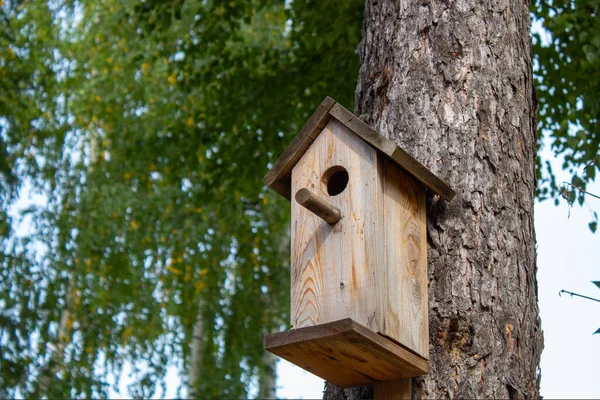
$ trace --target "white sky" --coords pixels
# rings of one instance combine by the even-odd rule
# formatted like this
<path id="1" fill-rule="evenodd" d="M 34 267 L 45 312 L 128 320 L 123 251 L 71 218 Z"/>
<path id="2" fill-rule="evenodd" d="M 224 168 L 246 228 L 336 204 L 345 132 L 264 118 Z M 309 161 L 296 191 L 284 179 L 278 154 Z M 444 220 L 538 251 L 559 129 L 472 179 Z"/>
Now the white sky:
<path id="1" fill-rule="evenodd" d="M 538 275 L 540 312 L 545 339 L 545 346 L 541 361 L 542 381 L 541 392 L 543 396 L 553 398 L 600 398 L 600 386 L 597 381 L 599 374 L 598 364 L 600 360 L 600 335 L 592 335 L 600 326 L 600 303 L 566 295 L 558 296 L 559 291 L 563 289 L 600 299 L 600 290 L 589 281 L 600 280 L 600 271 L 598 264 L 600 233 L 592 234 L 587 227 L 589 220 L 588 211 L 580 208 L 572 210 L 569 218 L 566 206 L 555 208 L 550 202 L 536 206 L 536 225 L 538 244 Z M 589 205 L 600 211 L 600 200 L 590 199 Z M 600 193 L 600 184 L 595 184 L 592 193 Z"/>
<path id="2" fill-rule="evenodd" d="M 569 214 L 568 206 L 563 201 L 559 207 L 555 207 L 551 201 L 537 204 L 535 210 L 535 223 L 538 245 L 538 275 L 540 312 L 545 339 L 545 346 L 541 361 L 542 379 L 541 394 L 546 397 L 557 398 L 600 398 L 600 386 L 597 381 L 599 374 L 598 363 L 600 359 L 600 334 L 592 335 L 600 326 L 600 303 L 566 295 L 559 296 L 559 291 L 562 289 L 600 299 L 600 291 L 591 281 L 600 281 L 600 269 L 598 264 L 600 253 L 600 231 L 593 235 L 587 225 L 590 221 L 591 209 L 600 213 L 600 200 L 587 196 L 587 203 L 582 207 L 574 207 Z M 600 194 L 600 183 L 596 183 L 588 187 L 588 191 L 595 194 Z M 554 171 L 560 171 L 561 162 L 555 159 L 553 165 Z"/>

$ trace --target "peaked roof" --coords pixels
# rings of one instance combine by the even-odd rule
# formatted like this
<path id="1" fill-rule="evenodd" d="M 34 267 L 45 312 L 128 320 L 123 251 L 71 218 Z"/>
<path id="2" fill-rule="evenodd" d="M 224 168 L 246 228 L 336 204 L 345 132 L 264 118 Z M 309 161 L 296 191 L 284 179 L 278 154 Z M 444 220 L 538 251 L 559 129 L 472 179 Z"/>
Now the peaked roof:
<path id="1" fill-rule="evenodd" d="M 363 122 L 357 117 L 330 97 L 326 97 L 290 144 L 275 163 L 263 179 L 265 184 L 289 200 L 291 196 L 291 175 L 292 169 L 312 144 L 331 118 L 336 119 L 364 141 L 388 157 L 404 170 L 428 188 L 448 201 L 452 199 L 456 193 L 444 182 L 392 141 L 386 138 Z"/>

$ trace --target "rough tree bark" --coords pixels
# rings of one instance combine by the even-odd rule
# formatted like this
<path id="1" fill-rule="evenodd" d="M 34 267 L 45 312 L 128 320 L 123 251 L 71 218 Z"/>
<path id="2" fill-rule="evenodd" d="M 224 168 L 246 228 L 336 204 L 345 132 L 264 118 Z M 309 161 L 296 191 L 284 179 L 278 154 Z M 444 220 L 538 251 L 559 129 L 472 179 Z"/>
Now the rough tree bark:
<path id="1" fill-rule="evenodd" d="M 533 86 L 528 2 L 517 0 L 444 0 L 400 1 L 367 1 L 364 17 L 360 75 L 356 95 L 356 112 L 363 120 L 400 145 L 453 187 L 459 195 L 450 203 L 428 198 L 428 250 L 430 349 L 430 375 L 413 381 L 413 398 L 536 398 L 539 393 L 539 361 L 543 343 L 537 303 L 536 262 L 533 210 L 535 184 L 536 127 L 535 120 L 536 99 Z M 369 397 L 373 394 L 363 387 L 364 397 L 355 389 L 347 393 L 328 384 L 324 398 Z"/>

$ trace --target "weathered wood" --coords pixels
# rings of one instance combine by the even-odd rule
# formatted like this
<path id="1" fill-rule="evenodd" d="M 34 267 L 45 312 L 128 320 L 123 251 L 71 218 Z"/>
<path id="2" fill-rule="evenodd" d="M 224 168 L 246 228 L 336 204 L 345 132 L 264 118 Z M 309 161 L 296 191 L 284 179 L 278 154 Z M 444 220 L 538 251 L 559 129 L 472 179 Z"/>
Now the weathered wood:
<path id="1" fill-rule="evenodd" d="M 383 192 L 377 170 L 378 164 L 377 152 L 336 120 L 332 119 L 317 138 L 314 143 L 294 167 L 292 186 L 294 193 L 302 188 L 308 188 L 333 206 L 342 211 L 345 216 L 333 227 L 296 202 L 292 202 L 291 324 L 295 328 L 320 324 L 348 317 L 378 332 L 381 315 L 377 298 L 383 288 L 376 287 L 376 276 L 384 272 L 377 269 L 383 266 L 383 249 L 381 245 L 382 221 L 381 205 Z M 344 191 L 335 196 L 329 196 L 323 177 L 331 167 L 344 167 L 349 175 L 349 181 Z"/>
<path id="2" fill-rule="evenodd" d="M 405 151 L 370 127 L 349 111 L 337 103 L 330 109 L 330 114 L 341 122 L 368 143 L 376 148 L 389 157 L 396 163 L 424 185 L 448 201 L 452 200 L 456 193 L 443 181 L 435 175 Z"/>
<path id="3" fill-rule="evenodd" d="M 342 387 L 347 387 L 379 381 L 386 381 L 428 374 L 428 364 L 426 360 L 392 341 L 349 319 L 344 319 L 319 325 L 297 329 L 265 336 L 264 343 L 265 349 L 324 379 Z"/>
<path id="4" fill-rule="evenodd" d="M 336 102 L 331 98 L 327 96 L 315 111 L 298 134 L 292 141 L 265 176 L 262 181 L 272 189 L 291 201 L 290 173 L 295 164 L 309 147 L 330 119 L 329 110 Z"/>
<path id="5" fill-rule="evenodd" d="M 374 400 L 411 400 L 411 395 L 412 379 L 402 379 L 400 380 L 375 382 L 374 387 Z"/>
<path id="6" fill-rule="evenodd" d="M 427 292 L 427 253 L 425 193 L 419 183 L 387 158 L 382 157 L 380 165 L 380 173 L 383 177 L 383 217 L 385 252 L 384 273 L 379 275 L 380 281 L 379 286 L 383 291 L 379 297 L 382 304 L 380 309 L 382 313 L 380 332 L 400 342 L 425 358 L 429 357 L 428 311 Z"/>
<path id="7" fill-rule="evenodd" d="M 333 225 L 341 219 L 342 215 L 339 209 L 338 209 L 316 195 L 306 188 L 301 188 L 296 193 L 295 198 L 298 203 L 324 220 L 329 224 Z"/>
<path id="8" fill-rule="evenodd" d="M 336 101 L 330 97 L 328 96 L 326 96 L 324 100 L 321 102 L 320 107 L 325 108 L 323 109 L 330 110 L 336 103 Z"/>
<path id="9" fill-rule="evenodd" d="M 291 196 L 291 191 L 289 175 L 297 162 L 308 149 L 330 119 L 335 118 L 356 135 L 390 158 L 397 164 L 435 193 L 449 201 L 454 197 L 455 193 L 448 185 L 397 145 L 370 127 L 353 114 L 331 98 L 327 97 L 316 110 L 300 132 L 293 140 L 263 179 L 266 185 L 289 200 Z"/>
<path id="10" fill-rule="evenodd" d="M 314 325 L 348 317 L 406 346 L 424 358 L 428 358 L 427 258 L 425 194 L 421 185 L 394 163 L 351 132 L 336 119 L 332 119 L 324 130 L 293 170 L 293 188 L 308 198 L 318 197 L 331 208 L 341 210 L 346 216 L 334 226 L 329 225 L 316 215 L 299 206 L 297 202 L 292 203 L 292 230 L 291 325 L 295 328 Z M 338 196 L 328 196 L 323 178 L 331 167 L 344 167 L 349 173 L 348 187 Z M 317 194 L 310 197 L 306 188 Z"/>

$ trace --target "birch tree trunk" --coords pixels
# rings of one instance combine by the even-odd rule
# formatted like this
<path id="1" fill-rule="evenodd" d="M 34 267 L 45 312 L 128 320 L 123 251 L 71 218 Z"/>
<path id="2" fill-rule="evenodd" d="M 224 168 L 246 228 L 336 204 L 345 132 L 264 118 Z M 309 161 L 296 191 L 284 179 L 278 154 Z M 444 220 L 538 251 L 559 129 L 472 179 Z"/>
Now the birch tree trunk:
<path id="1" fill-rule="evenodd" d="M 276 356 L 271 353 L 267 351 L 263 351 L 263 368 L 259 372 L 258 380 L 259 386 L 258 399 L 276 399 L 276 368 L 277 360 Z"/>
<path id="2" fill-rule="evenodd" d="M 367 1 L 364 17 L 360 75 L 356 93 L 356 110 L 363 120 L 400 145 L 426 166 L 449 183 L 458 194 L 451 203 L 428 198 L 428 250 L 430 349 L 430 375 L 413 380 L 413 398 L 536 398 L 539 394 L 539 363 L 543 342 L 537 303 L 536 262 L 533 210 L 535 186 L 536 126 L 535 120 L 536 102 L 533 83 L 528 2 L 516 0 L 449 0 L 397 1 Z M 344 398 L 344 392 L 328 385 L 324 398 Z"/>
<path id="3" fill-rule="evenodd" d="M 263 352 L 263 364 L 262 368 L 259 372 L 258 381 L 259 386 L 258 399 L 276 399 L 276 391 L 277 373 L 276 369 L 277 365 L 277 357 L 273 354 L 265 350 Z M 289 223 L 286 229 L 281 230 L 285 233 L 280 236 L 277 252 L 283 268 L 290 268 L 289 263 L 290 257 L 289 255 L 291 243 L 291 226 Z"/>
<path id="4" fill-rule="evenodd" d="M 37 384 L 36 392 L 36 396 L 48 396 L 48 397 L 57 378 L 57 374 L 64 368 L 64 360 L 66 347 L 72 340 L 73 331 L 75 299 L 74 293 L 76 286 L 75 272 L 71 271 L 69 277 L 65 299 L 65 303 L 62 309 L 56 342 L 54 344 L 54 350 L 48 362 L 41 369 Z"/>
<path id="5" fill-rule="evenodd" d="M 194 399 L 198 398 L 198 388 L 202 374 L 202 366 L 204 355 L 204 344 L 205 340 L 204 333 L 204 321 L 202 311 L 203 302 L 200 299 L 195 323 L 194 324 L 192 337 L 191 350 L 189 373 L 188 380 L 188 399 Z"/>

